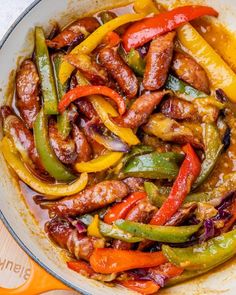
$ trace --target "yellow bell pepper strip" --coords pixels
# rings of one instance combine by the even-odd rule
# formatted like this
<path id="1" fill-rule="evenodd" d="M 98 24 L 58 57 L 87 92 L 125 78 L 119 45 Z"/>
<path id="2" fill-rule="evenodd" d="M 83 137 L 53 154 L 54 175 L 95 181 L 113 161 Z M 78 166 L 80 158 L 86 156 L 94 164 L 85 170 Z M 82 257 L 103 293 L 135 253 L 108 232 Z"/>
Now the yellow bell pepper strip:
<path id="1" fill-rule="evenodd" d="M 140 13 L 151 14 L 151 13 L 158 14 L 159 12 L 159 11 L 156 6 L 154 2 L 155 1 L 149 0 L 136 0 L 133 7 L 136 13 Z"/>
<path id="2" fill-rule="evenodd" d="M 13 169 L 20 179 L 25 183 L 31 188 L 41 194 L 45 195 L 45 198 L 49 200 L 57 199 L 61 197 L 73 195 L 83 190 L 86 186 L 88 181 L 88 177 L 87 173 L 82 173 L 79 179 L 74 182 L 70 184 L 58 184 L 46 183 L 34 176 L 30 170 L 28 170 L 21 160 L 19 154 L 10 139 L 4 137 L 1 143 L 1 149 L 4 157 L 9 166 Z"/>
<path id="3" fill-rule="evenodd" d="M 53 73 L 53 71 L 45 38 L 43 29 L 40 27 L 36 27 L 35 32 L 35 53 L 37 68 L 39 73 L 41 84 L 42 91 L 44 102 L 44 108 L 45 114 L 52 115 L 58 114 L 58 110 L 57 108 L 58 102 L 56 88 Z"/>
<path id="4" fill-rule="evenodd" d="M 67 107 L 68 107 L 70 103 L 82 97 L 99 94 L 108 97 L 113 100 L 117 104 L 120 115 L 122 115 L 126 112 L 126 107 L 124 99 L 115 91 L 105 86 L 104 86 L 83 85 L 85 86 L 78 86 L 67 93 L 65 94 L 59 104 L 58 108 L 60 113 L 64 112 Z"/>
<path id="5" fill-rule="evenodd" d="M 92 173 L 102 171 L 107 169 L 114 165 L 122 158 L 123 154 L 124 153 L 118 152 L 108 152 L 108 153 L 101 156 L 88 162 L 82 162 L 75 164 L 75 169 L 79 172 L 85 172 Z"/>
<path id="6" fill-rule="evenodd" d="M 93 236 L 98 238 L 102 238 L 103 237 L 100 231 L 99 227 L 100 219 L 99 221 L 99 216 L 97 215 L 96 214 L 93 218 L 92 222 L 90 224 L 87 229 L 87 231 L 88 235 Z"/>
<path id="7" fill-rule="evenodd" d="M 177 30 L 179 39 L 181 43 L 187 50 L 188 54 L 190 54 L 206 71 L 210 81 L 215 89 L 222 89 L 230 99 L 234 102 L 236 102 L 236 75 L 233 71 L 214 50 L 189 23 L 184 26 Z"/>
<path id="8" fill-rule="evenodd" d="M 71 51 L 71 54 L 77 54 L 81 53 L 86 54 L 90 54 L 102 41 L 106 35 L 110 32 L 127 23 L 137 21 L 145 17 L 145 14 L 125 14 L 114 19 L 101 26 L 96 30 L 86 39 Z M 61 83 L 64 84 L 70 76 L 74 69 L 74 67 L 68 63 L 69 62 L 64 61 L 61 66 L 59 75 Z"/>
<path id="9" fill-rule="evenodd" d="M 43 107 L 37 116 L 37 117 L 34 123 L 34 127 L 33 128 L 36 148 L 37 150 L 43 166 L 48 173 L 58 181 L 65 181 L 65 182 L 74 180 L 76 177 L 69 169 L 60 162 L 53 150 L 50 144 L 49 136 L 48 131 L 48 119 L 44 112 Z"/>
<path id="10" fill-rule="evenodd" d="M 117 125 L 110 120 L 109 115 L 106 109 L 104 109 L 100 99 L 96 96 L 92 96 L 91 98 L 90 96 L 90 100 L 93 105 L 93 106 L 103 123 L 109 130 L 122 139 L 122 140 L 130 145 L 136 145 L 140 142 L 138 138 L 133 132 L 130 128 L 121 127 Z"/>

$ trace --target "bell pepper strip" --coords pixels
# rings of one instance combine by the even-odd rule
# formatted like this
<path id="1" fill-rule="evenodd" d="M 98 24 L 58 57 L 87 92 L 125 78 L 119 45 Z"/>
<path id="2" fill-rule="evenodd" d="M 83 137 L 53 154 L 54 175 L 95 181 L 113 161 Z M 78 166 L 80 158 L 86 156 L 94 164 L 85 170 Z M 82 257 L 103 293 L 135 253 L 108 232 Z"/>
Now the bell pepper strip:
<path id="1" fill-rule="evenodd" d="M 83 261 L 79 260 L 75 261 L 71 261 L 67 262 L 67 264 L 68 268 L 87 277 L 90 277 L 94 275 L 95 273 L 89 264 Z"/>
<path id="2" fill-rule="evenodd" d="M 197 98 L 203 98 L 207 97 L 207 94 L 196 89 L 191 86 L 183 81 L 170 74 L 165 85 L 165 88 L 173 91 L 177 96 L 182 98 L 186 100 L 191 102 L 195 100 Z"/>
<path id="3" fill-rule="evenodd" d="M 123 170 L 123 174 L 130 176 L 147 178 L 156 179 L 174 179 L 178 174 L 179 168 L 177 164 L 181 162 L 184 158 L 183 154 L 170 152 L 164 153 L 153 152 L 153 153 L 137 156 L 131 159 L 126 165 Z"/>
<path id="4" fill-rule="evenodd" d="M 60 162 L 53 150 L 50 144 L 49 136 L 48 131 L 48 119 L 44 112 L 43 107 L 37 116 L 37 117 L 34 123 L 34 127 L 33 127 L 35 143 L 37 150 L 43 166 L 48 173 L 57 180 L 66 182 L 71 181 L 76 179 L 76 176 L 65 166 Z"/>
<path id="5" fill-rule="evenodd" d="M 117 33 L 113 32 L 109 32 L 105 37 L 102 42 L 102 44 L 103 44 L 108 47 L 115 47 L 119 45 L 121 41 L 121 39 L 119 35 Z"/>
<path id="6" fill-rule="evenodd" d="M 160 208 L 166 200 L 170 192 L 166 192 L 168 193 L 163 195 L 160 191 L 160 190 L 154 183 L 150 182 L 145 182 L 144 185 L 145 190 L 147 194 L 148 199 L 149 201 L 152 205 L 157 207 Z"/>
<path id="7" fill-rule="evenodd" d="M 147 197 L 145 192 L 135 192 L 130 195 L 121 202 L 114 205 L 108 210 L 104 217 L 104 222 L 111 224 L 115 221 L 119 219 L 124 219 L 128 213 L 137 203 L 139 201 Z"/>
<path id="8" fill-rule="evenodd" d="M 154 2 L 155 1 L 149 0 L 136 0 L 134 3 L 133 7 L 135 12 L 138 13 L 143 13 L 147 14 L 147 15 L 152 13 L 157 14 L 159 13 L 159 11 L 156 6 Z"/>
<path id="9" fill-rule="evenodd" d="M 205 181 L 212 171 L 216 164 L 220 156 L 223 149 L 223 145 L 221 141 L 220 135 L 216 125 L 214 124 L 204 124 L 203 129 L 203 137 L 205 149 L 205 158 L 201 166 L 201 171 L 192 188 L 195 189 L 199 186 Z"/>
<path id="10" fill-rule="evenodd" d="M 87 38 L 77 46 L 71 51 L 71 54 L 77 54 L 81 53 L 86 54 L 90 54 L 102 41 L 106 35 L 110 32 L 127 23 L 133 22 L 141 19 L 145 17 L 145 14 L 126 14 L 111 20 L 105 24 L 101 26 L 96 30 Z M 67 81 L 74 69 L 74 67 L 68 63 L 69 62 L 64 61 L 61 66 L 59 75 L 61 83 L 63 84 Z"/>
<path id="11" fill-rule="evenodd" d="M 127 288 L 144 295 L 150 295 L 156 293 L 161 288 L 157 284 L 150 280 L 125 280 L 127 281 L 123 281 L 119 282 L 119 284 Z"/>
<path id="12" fill-rule="evenodd" d="M 59 54 L 54 54 L 52 57 L 52 61 L 56 86 L 58 98 L 59 102 L 66 93 L 68 88 L 68 82 L 63 85 L 62 85 L 59 80 L 59 71 L 63 58 L 63 54 L 57 53 Z M 66 139 L 70 133 L 71 129 L 71 126 L 67 110 L 60 115 L 58 115 L 57 120 L 57 125 L 58 131 L 64 140 L 65 139 Z"/>
<path id="13" fill-rule="evenodd" d="M 163 245 L 162 248 L 163 253 L 168 260 L 175 265 L 182 267 L 187 270 L 197 270 L 208 269 L 219 265 L 225 262 L 231 258 L 236 254 L 236 230 L 233 230 L 211 239 L 201 244 L 190 247 L 184 248 L 173 248 L 167 245 Z"/>
<path id="14" fill-rule="evenodd" d="M 87 231 L 88 235 L 93 236 L 98 238 L 102 238 L 103 237 L 101 233 L 100 234 L 99 224 L 100 220 L 99 222 L 99 216 L 96 214 L 93 218 L 93 219 L 90 225 L 88 226 Z"/>
<path id="15" fill-rule="evenodd" d="M 200 6 L 197 5 L 193 6 L 188 6 L 178 7 L 172 10 L 159 14 L 155 16 L 144 19 L 133 24 L 128 28 L 123 36 L 123 46 L 128 53 L 132 48 L 136 48 L 141 46 L 150 41 L 154 38 L 160 35 L 167 33 L 192 20 L 205 15 L 214 16 L 218 17 L 218 12 L 213 9 L 213 8 L 205 6 Z"/>
<path id="16" fill-rule="evenodd" d="M 102 171 L 107 169 L 113 166 L 114 165 L 122 158 L 123 154 L 122 152 L 109 152 L 96 158 L 88 162 L 80 162 L 75 164 L 75 169 L 79 172 L 85 172 L 92 173 Z"/>
<path id="17" fill-rule="evenodd" d="M 46 183 L 40 180 L 32 174 L 32 172 L 28 170 L 21 160 L 17 151 L 10 139 L 5 136 L 1 143 L 1 149 L 3 153 L 4 157 L 8 164 L 15 172 L 21 180 L 25 183 L 31 188 L 41 194 L 45 195 L 45 199 L 50 200 L 57 199 L 61 197 L 73 195 L 81 191 L 86 187 L 88 180 L 88 175 L 85 173 L 81 174 L 80 178 L 74 182 L 70 184 L 58 184 Z"/>
<path id="18" fill-rule="evenodd" d="M 109 238 L 115 239 L 130 243 L 136 243 L 141 241 L 144 239 L 136 237 L 128 233 L 126 233 L 119 229 L 115 226 L 114 225 L 110 225 L 100 220 L 99 221 L 99 232 L 100 232 L 102 236 Z M 79 218 L 85 225 L 89 226 L 93 220 L 93 216 L 91 215 L 88 214 L 84 215 Z"/>
<path id="19" fill-rule="evenodd" d="M 60 113 L 62 113 L 68 107 L 70 103 L 82 97 L 99 94 L 102 95 L 106 96 L 110 98 L 115 101 L 118 106 L 118 108 L 120 115 L 124 114 L 126 107 L 124 99 L 116 92 L 113 90 L 105 86 L 98 86 L 87 85 L 83 86 L 78 86 L 67 93 L 64 96 L 60 102 L 58 108 Z"/>
<path id="20" fill-rule="evenodd" d="M 179 40 L 183 46 L 187 51 L 205 70 L 212 85 L 216 89 L 222 89 L 230 99 L 234 102 L 236 101 L 236 75 L 233 71 L 214 50 L 201 36 L 190 24 L 186 24 L 177 31 Z"/>
<path id="21" fill-rule="evenodd" d="M 113 122 L 110 120 L 108 112 L 104 109 L 99 97 L 95 96 L 90 97 L 90 99 L 93 106 L 100 118 L 103 123 L 109 130 L 122 139 L 122 140 L 130 145 L 136 145 L 140 143 L 140 142 L 137 136 L 133 133 L 132 129 L 118 126 Z"/>
<path id="22" fill-rule="evenodd" d="M 183 151 L 185 152 L 186 156 L 181 166 L 177 177 L 174 183 L 169 196 L 162 206 L 153 217 L 150 224 L 159 225 L 163 225 L 175 214 L 182 204 L 190 191 L 192 185 L 197 178 L 200 172 L 201 164 L 198 157 L 193 149 L 189 143 L 183 147 Z"/>
<path id="23" fill-rule="evenodd" d="M 58 114 L 58 101 L 55 83 L 53 75 L 53 71 L 45 38 L 43 29 L 40 27 L 36 27 L 35 32 L 35 55 L 38 72 L 40 77 L 42 93 L 44 102 L 44 113 L 50 115 L 54 115 Z"/>
<path id="24" fill-rule="evenodd" d="M 139 268 L 153 267 L 168 262 L 164 255 L 160 252 L 147 253 L 138 251 L 126 250 L 121 250 L 109 248 L 96 248 L 90 258 L 90 263 L 94 271 L 100 273 L 105 274 L 109 274 Z"/>
<path id="25" fill-rule="evenodd" d="M 125 60 L 127 63 L 133 70 L 136 74 L 142 77 L 144 75 L 146 63 L 144 59 L 143 59 L 138 51 L 132 48 L 128 54 L 126 55 Z"/>
<path id="26" fill-rule="evenodd" d="M 167 243 L 183 243 L 188 241 L 190 237 L 200 229 L 201 224 L 196 225 L 184 226 L 159 226 L 139 223 L 126 220 L 118 220 L 114 223 L 118 228 L 124 231 L 134 235 L 138 237 L 154 241 L 162 242 Z"/>

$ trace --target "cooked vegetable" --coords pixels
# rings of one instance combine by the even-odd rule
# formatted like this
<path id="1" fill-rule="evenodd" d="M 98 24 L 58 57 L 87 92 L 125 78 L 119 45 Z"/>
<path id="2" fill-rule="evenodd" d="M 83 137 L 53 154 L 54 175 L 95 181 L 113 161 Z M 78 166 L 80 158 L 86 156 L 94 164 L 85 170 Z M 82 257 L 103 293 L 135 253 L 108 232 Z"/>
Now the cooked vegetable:
<path id="1" fill-rule="evenodd" d="M 35 32 L 35 54 L 37 65 L 38 70 L 40 78 L 43 97 L 44 103 L 44 110 L 45 114 L 49 115 L 53 115 L 58 114 L 58 101 L 55 83 L 53 75 L 53 71 L 45 38 L 43 29 L 39 27 L 36 27 Z"/>
<path id="2" fill-rule="evenodd" d="M 132 48 L 128 54 L 125 53 L 121 54 L 123 55 L 125 60 L 127 63 L 133 70 L 137 75 L 142 76 L 143 76 L 145 69 L 146 64 L 144 60 L 141 56 L 139 52 L 136 50 Z"/>
<path id="3" fill-rule="evenodd" d="M 187 195 L 190 191 L 192 185 L 197 178 L 200 172 L 201 166 L 200 162 L 196 154 L 190 144 L 188 144 L 183 147 L 183 151 L 185 152 L 186 156 L 181 166 L 177 177 L 174 183 L 170 193 L 167 199 L 151 220 L 151 224 L 158 225 L 162 225 L 166 223 L 177 211 L 180 207 L 184 201 Z"/>
<path id="4" fill-rule="evenodd" d="M 129 51 L 133 48 L 139 47 L 151 40 L 157 36 L 169 32 L 182 25 L 198 17 L 205 15 L 218 16 L 218 13 L 212 8 L 205 6 L 199 6 L 187 6 L 179 7 L 170 11 L 163 13 L 157 15 L 153 17 L 150 17 L 135 23 L 128 28 L 125 33 L 123 37 L 123 42 L 125 50 Z"/>
<path id="5" fill-rule="evenodd" d="M 55 184 L 44 182 L 40 180 L 31 173 L 25 166 L 22 162 L 15 148 L 12 143 L 9 139 L 5 137 L 1 143 L 1 148 L 5 159 L 10 166 L 16 173 L 21 180 L 37 192 L 45 195 L 45 199 L 51 200 L 56 199 L 60 197 L 73 195 L 83 190 L 86 186 L 88 181 L 88 177 L 86 173 L 81 174 L 80 178 L 74 182 L 70 184 Z"/>
<path id="6" fill-rule="evenodd" d="M 135 157 L 128 162 L 123 170 L 124 174 L 131 176 L 148 178 L 157 179 L 173 179 L 177 176 L 178 172 L 178 168 L 177 164 L 183 159 L 183 155 L 178 153 L 159 153 L 155 152 L 153 153 L 139 156 Z"/>
<path id="7" fill-rule="evenodd" d="M 152 267 L 157 266 L 167 261 L 162 252 L 148 253 L 137 251 L 130 251 L 110 249 L 104 249 L 96 249 L 93 253 L 90 259 L 90 263 L 94 271 L 99 273 L 106 274 L 128 270 L 137 268 Z"/>
<path id="8" fill-rule="evenodd" d="M 154 294 L 160 289 L 160 286 L 159 286 L 155 283 L 153 281 L 135 280 L 124 280 L 126 281 L 121 281 L 120 284 L 127 288 L 128 288 L 134 291 L 145 295 Z"/>
<path id="9" fill-rule="evenodd" d="M 180 243 L 188 241 L 191 236 L 198 231 L 202 224 L 187 226 L 164 226 L 148 225 L 140 223 L 130 221 L 126 220 L 117 220 L 115 223 L 117 227 L 125 232 L 127 232 L 141 238 L 149 239 L 149 240 L 167 243 Z"/>

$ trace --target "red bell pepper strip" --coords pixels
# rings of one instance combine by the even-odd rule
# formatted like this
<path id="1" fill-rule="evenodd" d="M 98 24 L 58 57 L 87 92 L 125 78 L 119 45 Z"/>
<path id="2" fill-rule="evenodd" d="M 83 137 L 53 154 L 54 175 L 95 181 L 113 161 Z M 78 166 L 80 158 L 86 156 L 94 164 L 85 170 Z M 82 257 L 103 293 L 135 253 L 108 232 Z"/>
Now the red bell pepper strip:
<path id="1" fill-rule="evenodd" d="M 115 91 L 105 86 L 98 86 L 86 85 L 84 86 L 78 86 L 66 93 L 61 100 L 58 106 L 59 112 L 62 113 L 64 112 L 66 108 L 70 105 L 70 103 L 78 99 L 79 98 L 92 95 L 98 95 L 98 94 L 106 96 L 110 98 L 115 101 L 118 106 L 119 113 L 122 115 L 125 112 L 126 108 L 125 102 L 123 98 Z"/>
<path id="2" fill-rule="evenodd" d="M 83 261 L 79 260 L 75 261 L 71 261 L 67 262 L 67 267 L 87 277 L 90 277 L 95 274 L 95 273 L 89 264 Z"/>
<path id="3" fill-rule="evenodd" d="M 90 258 L 90 263 L 94 271 L 103 274 L 110 274 L 138 268 L 154 267 L 167 262 L 167 260 L 164 255 L 160 252 L 156 252 L 150 253 L 137 251 L 127 250 L 121 250 L 110 248 L 96 248 Z"/>
<path id="4" fill-rule="evenodd" d="M 189 143 L 183 147 L 183 151 L 185 152 L 186 156 L 181 166 L 177 177 L 175 181 L 171 190 L 170 194 L 162 206 L 153 217 L 150 223 L 154 225 L 163 225 L 175 214 L 182 204 L 190 190 L 192 185 L 197 178 L 200 172 L 201 168 L 201 164 L 198 157 L 193 149 Z"/>
<path id="5" fill-rule="evenodd" d="M 147 196 L 145 192 L 135 192 L 130 195 L 120 203 L 116 204 L 109 209 L 104 218 L 104 222 L 110 224 L 119 219 L 125 219 L 126 216 L 131 209 L 136 205 L 139 200 L 143 199 Z"/>
<path id="6" fill-rule="evenodd" d="M 109 32 L 103 40 L 103 44 L 105 44 L 105 46 L 112 47 L 118 46 L 121 41 L 121 40 L 120 36 L 116 33 L 112 31 L 113 32 Z"/>
<path id="7" fill-rule="evenodd" d="M 121 284 L 121 285 L 132 290 L 140 293 L 144 295 L 148 295 L 156 293 L 160 288 L 161 287 L 152 281 L 138 280 L 126 280 L 128 281 L 123 281 L 118 283 Z"/>
<path id="8" fill-rule="evenodd" d="M 195 6 L 187 6 L 179 7 L 175 9 L 159 14 L 153 17 L 147 18 L 134 23 L 127 29 L 123 36 L 123 44 L 126 51 L 129 52 L 131 48 L 135 48 L 139 47 L 148 42 L 154 38 L 165 33 L 169 32 L 186 23 L 196 18 L 200 17 L 204 15 L 208 15 L 217 17 L 219 13 L 210 7 L 194 5 Z"/>

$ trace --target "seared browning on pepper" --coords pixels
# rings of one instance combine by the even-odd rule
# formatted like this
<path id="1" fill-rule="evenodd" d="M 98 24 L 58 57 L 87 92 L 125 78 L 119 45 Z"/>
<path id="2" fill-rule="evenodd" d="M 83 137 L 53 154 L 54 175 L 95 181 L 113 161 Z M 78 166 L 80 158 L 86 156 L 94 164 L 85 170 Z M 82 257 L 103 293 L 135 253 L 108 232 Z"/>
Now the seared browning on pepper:
<path id="1" fill-rule="evenodd" d="M 60 215 L 66 215 L 73 216 L 88 213 L 103 207 L 117 200 L 123 199 L 129 193 L 128 188 L 122 181 L 117 181 L 105 181 L 101 182 L 96 185 L 86 189 L 81 193 L 76 195 L 69 198 L 66 198 L 62 200 L 57 202 L 50 207 L 50 212 L 54 214 Z"/>
<path id="2" fill-rule="evenodd" d="M 100 51 L 99 56 L 99 60 L 100 62 L 108 71 L 117 82 L 124 93 L 128 98 L 133 98 L 137 94 L 138 88 L 138 81 L 136 77 L 132 71 L 126 64 L 115 49 L 109 48 L 105 48 Z"/>
<path id="3" fill-rule="evenodd" d="M 39 82 L 40 84 L 39 78 L 35 64 L 30 60 L 25 60 L 21 65 L 16 77 L 16 82 L 17 102 L 17 106 L 20 112 L 23 119 L 29 128 L 32 128 L 37 115 L 40 110 Z"/>
<path id="4" fill-rule="evenodd" d="M 157 90 L 163 86 L 167 78 L 168 73 L 172 58 L 173 53 L 174 43 L 175 32 L 172 32 L 165 35 L 159 37 L 152 41 L 148 52 L 147 59 L 146 68 L 145 70 L 143 84 L 145 89 L 150 90 Z"/>
<path id="5" fill-rule="evenodd" d="M 51 48 L 59 49 L 68 46 L 72 45 L 73 43 L 77 43 L 81 42 L 88 33 L 92 33 L 95 30 L 100 26 L 99 22 L 93 17 L 85 17 L 85 18 L 78 20 L 74 22 L 66 28 L 54 38 L 51 40 L 47 40 L 47 46 Z"/>

